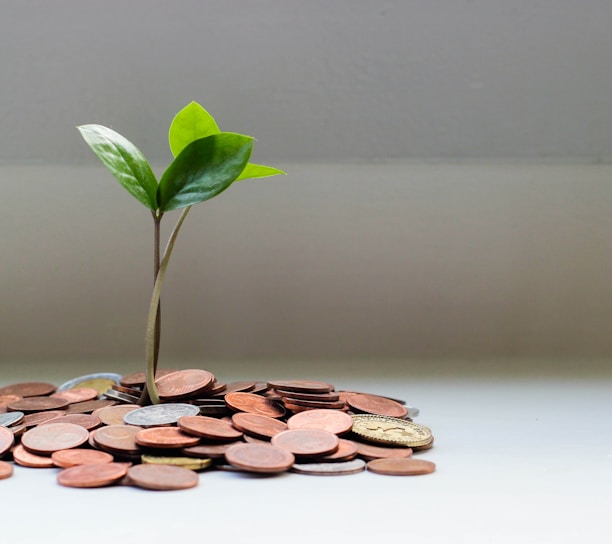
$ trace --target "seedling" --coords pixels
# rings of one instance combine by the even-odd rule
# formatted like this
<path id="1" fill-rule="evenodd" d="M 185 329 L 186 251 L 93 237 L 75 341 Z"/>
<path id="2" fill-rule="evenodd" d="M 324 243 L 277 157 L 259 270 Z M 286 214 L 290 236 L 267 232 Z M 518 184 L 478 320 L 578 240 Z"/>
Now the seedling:
<path id="1" fill-rule="evenodd" d="M 178 235 L 185 219 L 192 206 L 215 197 L 238 180 L 273 176 L 286 173 L 278 169 L 249 162 L 254 142 L 252 137 L 240 134 L 220 131 L 214 118 L 199 104 L 192 102 L 184 108 L 174 117 L 169 130 L 169 143 L 174 159 L 158 181 L 149 163 L 141 151 L 123 136 L 104 126 L 92 124 L 79 126 L 78 129 L 89 146 L 125 189 L 152 212 L 154 232 L 154 283 L 147 321 L 146 336 L 146 386 L 140 400 L 141 404 L 160 402 L 155 382 L 155 373 L 158 365 L 161 331 L 160 296 L 169 261 Z M 170 234 L 163 255 L 160 251 L 160 223 L 165 214 L 175 210 L 183 210 Z"/>

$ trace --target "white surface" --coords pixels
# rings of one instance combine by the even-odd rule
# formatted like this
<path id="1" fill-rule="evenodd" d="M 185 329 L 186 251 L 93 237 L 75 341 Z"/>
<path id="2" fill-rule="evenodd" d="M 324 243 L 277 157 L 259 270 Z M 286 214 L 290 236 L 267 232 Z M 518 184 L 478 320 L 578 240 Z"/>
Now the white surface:
<path id="1" fill-rule="evenodd" d="M 152 492 L 124 487 L 90 490 L 65 489 L 55 483 L 56 469 L 16 469 L 14 477 L 0 482 L 3 510 L 2 541 L 59 543 L 108 541 L 166 543 L 213 541 L 306 543 L 316 541 L 361 542 L 392 542 L 561 544 L 566 543 L 609 543 L 612 532 L 610 517 L 612 506 L 612 379 L 563 378 L 486 378 L 474 376 L 462 378 L 371 379 L 361 377 L 335 379 L 335 387 L 360 389 L 403 398 L 422 410 L 417 422 L 430 426 L 436 438 L 436 447 L 418 455 L 437 463 L 437 473 L 416 477 L 393 477 L 364 473 L 348 476 L 322 477 L 288 474 L 275 477 L 257 477 L 230 473 L 202 472 L 199 487 L 183 492 Z"/>

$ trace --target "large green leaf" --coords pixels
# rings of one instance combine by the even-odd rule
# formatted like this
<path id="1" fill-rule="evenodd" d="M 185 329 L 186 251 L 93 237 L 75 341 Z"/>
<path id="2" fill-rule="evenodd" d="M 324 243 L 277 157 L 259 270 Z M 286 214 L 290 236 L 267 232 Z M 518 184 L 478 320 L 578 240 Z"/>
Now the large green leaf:
<path id="1" fill-rule="evenodd" d="M 286 172 L 276 168 L 268 166 L 255 164 L 249 162 L 245 168 L 239 176 L 236 181 L 245 179 L 249 179 L 266 177 L 278 175 L 286 175 Z"/>
<path id="2" fill-rule="evenodd" d="M 191 102 L 176 114 L 169 128 L 169 146 L 174 157 L 177 157 L 184 148 L 189 144 L 194 141 L 220 132 L 216 122 L 212 116 L 199 104 L 195 102 Z"/>
<path id="3" fill-rule="evenodd" d="M 248 162 L 253 146 L 253 138 L 238 134 L 225 132 L 212 135 L 192 142 L 183 149 L 164 173 L 159 183 L 159 209 L 164 212 L 182 208 L 210 199 L 220 193 L 232 184 L 244 169 Z"/>
<path id="4" fill-rule="evenodd" d="M 100 125 L 90 124 L 77 127 L 86 142 L 124 188 L 145 206 L 153 210 L 157 210 L 157 190 L 158 186 L 156 178 L 147 160 L 140 150 L 124 137 L 109 128 Z"/>

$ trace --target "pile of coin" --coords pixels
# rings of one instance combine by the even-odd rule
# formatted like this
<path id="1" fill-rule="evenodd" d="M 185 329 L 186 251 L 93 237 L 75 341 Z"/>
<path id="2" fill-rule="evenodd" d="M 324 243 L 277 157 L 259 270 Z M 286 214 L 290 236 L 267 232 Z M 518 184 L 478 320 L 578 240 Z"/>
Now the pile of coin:
<path id="1" fill-rule="evenodd" d="M 59 469 L 56 480 L 62 485 L 72 487 L 96 487 L 119 484 L 158 490 L 186 489 L 198 485 L 199 470 L 219 470 L 271 474 L 287 472 L 316 475 L 344 475 L 368 470 L 374 473 L 390 475 L 428 474 L 435 470 L 435 463 L 413 457 L 413 453 L 431 448 L 434 440 L 430 428 L 412 422 L 420 411 L 400 400 L 363 392 L 337 390 L 333 384 L 309 380 L 287 380 L 219 382 L 211 372 L 202 369 L 167 369 L 156 372 L 156 383 L 161 403 L 147 406 L 137 405 L 145 384 L 144 372 L 127 375 L 104 373 L 81 376 L 59 386 L 40 382 L 20 383 L 0 388 L 0 480 L 13 474 L 12 462 L 25 467 Z"/>

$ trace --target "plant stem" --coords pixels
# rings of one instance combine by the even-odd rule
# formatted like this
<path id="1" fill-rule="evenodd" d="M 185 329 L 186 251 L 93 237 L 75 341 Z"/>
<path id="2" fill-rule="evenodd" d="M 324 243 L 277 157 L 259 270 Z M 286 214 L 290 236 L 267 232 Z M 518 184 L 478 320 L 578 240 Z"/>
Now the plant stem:
<path id="1" fill-rule="evenodd" d="M 160 403 L 160 400 L 155 383 L 156 357 L 155 351 L 156 341 L 156 328 L 161 292 L 168 265 L 176 239 L 184 221 L 192 206 L 187 206 L 183 211 L 172 231 L 165 249 L 157 272 L 148 315 L 146 339 L 146 358 L 147 362 L 146 379 L 146 389 L 152 403 L 156 404 Z"/>

